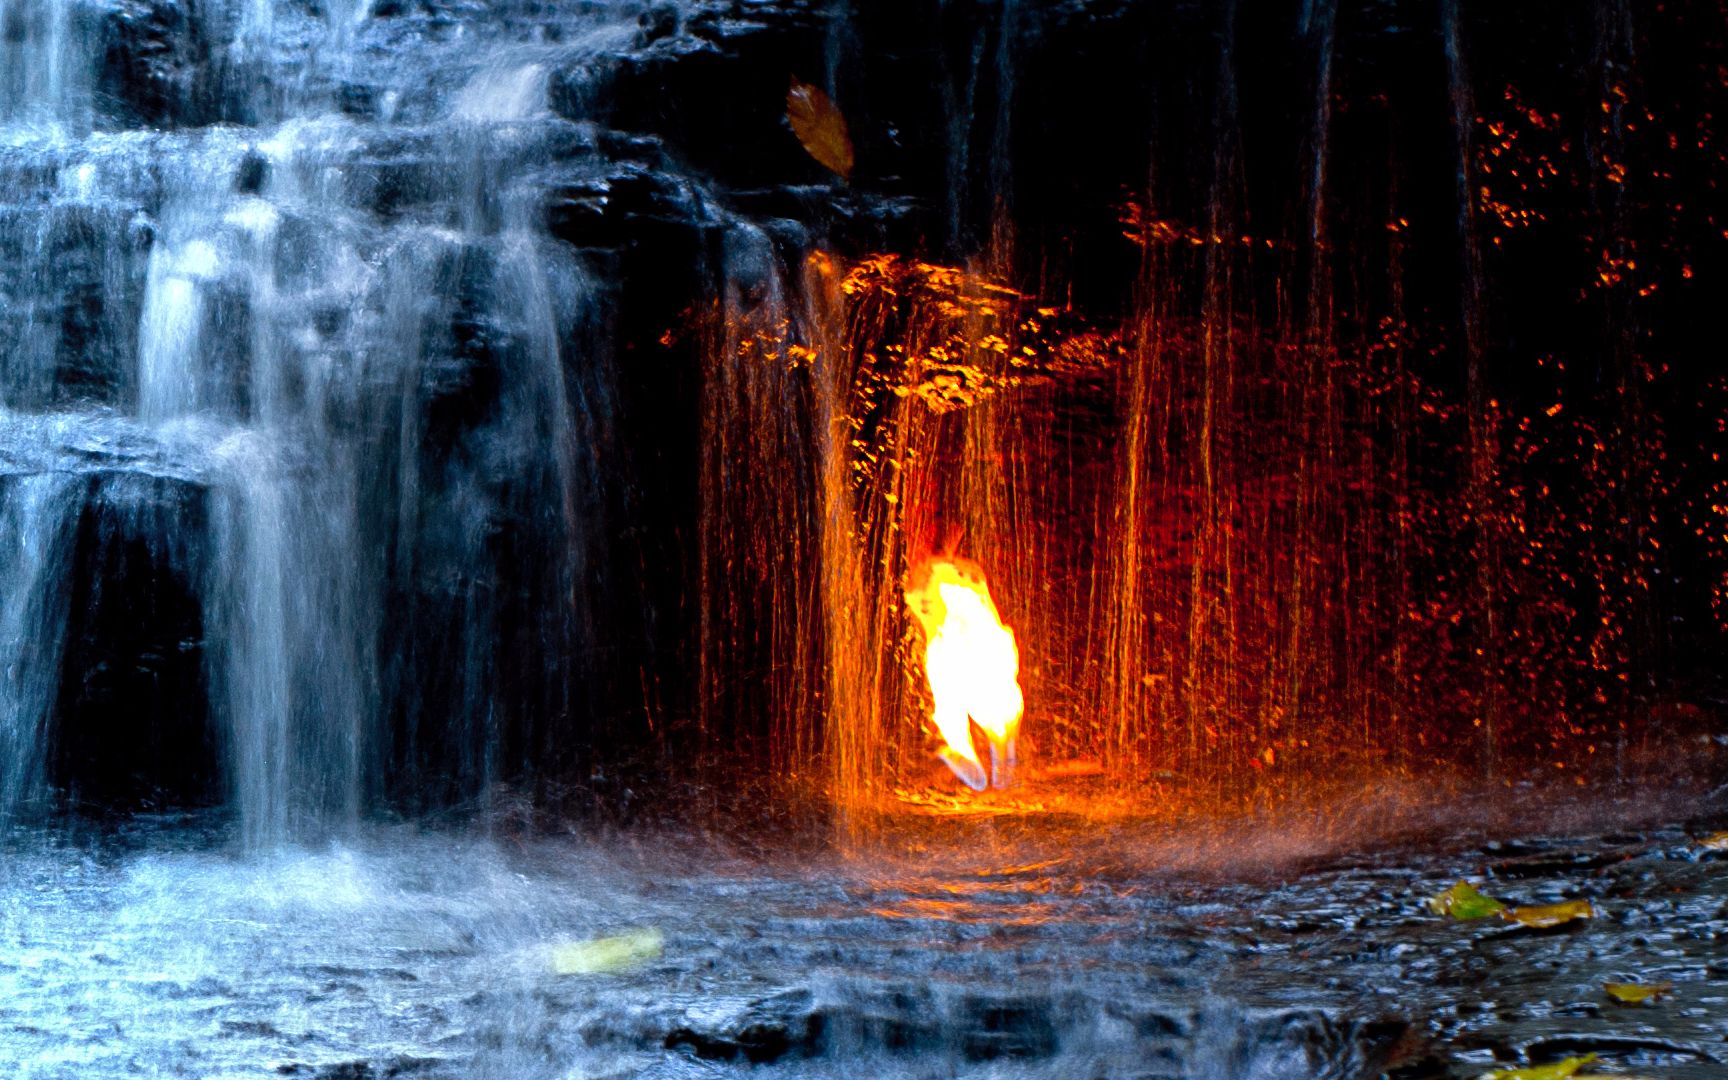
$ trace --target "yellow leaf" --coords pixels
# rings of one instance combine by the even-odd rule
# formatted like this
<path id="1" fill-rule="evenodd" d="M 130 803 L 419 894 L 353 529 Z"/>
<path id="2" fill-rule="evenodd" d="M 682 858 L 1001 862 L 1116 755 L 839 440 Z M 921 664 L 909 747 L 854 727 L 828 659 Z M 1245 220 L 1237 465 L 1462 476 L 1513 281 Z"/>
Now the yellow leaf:
<path id="1" fill-rule="evenodd" d="M 853 149 L 845 118 L 825 92 L 818 87 L 793 77 L 787 97 L 787 119 L 794 133 L 806 151 L 818 162 L 844 179 L 848 180 L 854 164 Z"/>
<path id="2" fill-rule="evenodd" d="M 1480 918 L 1505 911 L 1505 905 L 1499 901 L 1482 893 L 1465 881 L 1460 880 L 1447 890 L 1426 900 L 1430 910 L 1437 914 L 1463 920 Z"/>
<path id="3" fill-rule="evenodd" d="M 1544 929 L 1564 924 L 1579 919 L 1596 917 L 1598 911 L 1586 900 L 1571 900 L 1553 904 L 1511 908 L 1499 913 L 1501 918 L 1533 928 Z"/>
<path id="4" fill-rule="evenodd" d="M 1672 990 L 1673 984 L 1667 982 L 1656 984 L 1614 983 L 1604 983 L 1604 990 L 1619 1002 L 1632 1004 L 1650 1001 L 1667 994 Z"/>
<path id="5" fill-rule="evenodd" d="M 1728 831 L 1718 831 L 1702 838 L 1698 841 L 1701 846 L 1709 850 L 1728 852 Z"/>
<path id="6" fill-rule="evenodd" d="M 599 974 L 623 971 L 659 958 L 662 954 L 664 941 L 662 933 L 657 929 L 650 928 L 618 935 L 556 945 L 552 948 L 551 959 L 554 972 L 561 975 Z"/>
<path id="7" fill-rule="evenodd" d="M 1595 1052 L 1578 1057 L 1571 1057 L 1554 1064 L 1507 1070 L 1499 1070 L 1485 1075 L 1488 1080 L 1562 1080 L 1575 1074 L 1586 1065 L 1596 1060 L 1598 1056 Z"/>

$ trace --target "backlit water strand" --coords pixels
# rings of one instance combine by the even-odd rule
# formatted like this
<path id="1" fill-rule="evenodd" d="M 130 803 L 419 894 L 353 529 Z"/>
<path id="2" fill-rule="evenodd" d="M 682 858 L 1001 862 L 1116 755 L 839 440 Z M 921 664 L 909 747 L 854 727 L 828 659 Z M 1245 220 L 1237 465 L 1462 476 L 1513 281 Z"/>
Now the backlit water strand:
<path id="1" fill-rule="evenodd" d="M 1636 339 L 1636 303 L 1674 284 L 1622 287 L 1633 266 L 1609 244 L 1609 269 L 1565 278 L 1592 333 L 1532 356 L 1495 336 L 1524 316 L 1493 295 L 1548 271 L 1509 234 L 1539 216 L 1531 176 L 1555 188 L 1563 155 L 1592 201 L 1568 219 L 1590 235 L 1621 232 L 1634 184 L 1622 166 L 1632 37 L 1685 32 L 1610 4 L 1582 20 L 1603 96 L 1575 113 L 1536 114 L 1502 83 L 1521 72 L 1450 3 L 1402 42 L 1433 78 L 1405 78 L 1352 51 L 1360 15 L 1318 2 L 1293 12 L 1293 46 L 1228 4 L 1183 24 L 1179 107 L 1151 108 L 1148 129 L 1108 128 L 1129 146 L 1150 145 L 1150 182 L 1117 205 L 1122 232 L 1143 254 L 1127 316 L 1088 325 L 1045 274 L 1052 251 L 1018 248 L 1012 213 L 982 242 L 964 224 L 1014 200 L 1006 117 L 988 105 L 1016 85 L 1011 54 L 982 31 L 945 51 L 948 262 L 819 252 L 775 284 L 773 313 L 726 311 L 713 370 L 781 364 L 806 377 L 776 384 L 757 372 L 754 395 L 709 399 L 740 430 L 816 430 L 817 465 L 799 449 L 749 471 L 774 475 L 778 493 L 719 484 L 707 495 L 717 544 L 806 553 L 818 542 L 822 600 L 775 613 L 785 680 L 803 677 L 790 656 L 817 637 L 825 659 L 820 748 L 837 800 L 857 807 L 943 783 L 900 603 L 901 582 L 929 554 L 952 550 L 984 565 L 1028 670 L 1026 746 L 1049 763 L 1103 767 L 1120 791 L 1155 802 L 1196 792 L 1277 799 L 1354 774 L 1431 772 L 1498 782 L 1510 768 L 1633 775 L 1626 739 L 1669 691 L 1644 676 L 1673 640 L 1657 623 L 1667 548 L 1686 539 L 1705 503 L 1681 496 L 1675 457 L 1712 472 L 1698 448 L 1673 445 L 1654 393 L 1694 432 L 1721 407 L 1693 364 Z M 1253 70 L 1271 61 L 1300 92 L 1272 94 Z M 1676 221 L 1685 207 L 1647 186 L 1639 198 Z M 1515 149 L 1518 129 L 1542 132 L 1544 156 Z M 1561 287 L 1532 286 L 1530 304 L 1560 303 Z M 814 491 L 813 532 L 795 529 Z"/>

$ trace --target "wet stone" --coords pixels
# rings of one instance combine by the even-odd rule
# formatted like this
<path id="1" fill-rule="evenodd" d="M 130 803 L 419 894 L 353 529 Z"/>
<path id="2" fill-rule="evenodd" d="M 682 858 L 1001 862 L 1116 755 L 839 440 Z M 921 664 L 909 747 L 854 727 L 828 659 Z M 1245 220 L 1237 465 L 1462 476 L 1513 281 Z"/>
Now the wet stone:
<path id="1" fill-rule="evenodd" d="M 725 1061 L 747 1061 L 756 1065 L 777 1061 L 790 1055 L 807 1056 L 816 1052 L 826 1021 L 811 1009 L 811 994 L 803 991 L 793 991 L 732 1008 L 723 1005 L 690 1014 L 691 1023 L 668 1032 L 663 1043 L 667 1049 L 685 1049 L 702 1059 Z"/>

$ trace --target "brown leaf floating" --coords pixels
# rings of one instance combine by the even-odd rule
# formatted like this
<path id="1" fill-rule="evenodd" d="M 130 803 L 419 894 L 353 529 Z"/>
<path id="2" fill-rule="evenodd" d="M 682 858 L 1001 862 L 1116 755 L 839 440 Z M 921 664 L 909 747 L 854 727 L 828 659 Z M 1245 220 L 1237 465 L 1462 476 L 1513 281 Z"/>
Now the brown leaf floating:
<path id="1" fill-rule="evenodd" d="M 815 85 L 804 82 L 793 76 L 787 98 L 787 119 L 793 131 L 806 151 L 818 162 L 844 179 L 848 180 L 854 164 L 853 149 L 844 116 L 825 92 Z"/>

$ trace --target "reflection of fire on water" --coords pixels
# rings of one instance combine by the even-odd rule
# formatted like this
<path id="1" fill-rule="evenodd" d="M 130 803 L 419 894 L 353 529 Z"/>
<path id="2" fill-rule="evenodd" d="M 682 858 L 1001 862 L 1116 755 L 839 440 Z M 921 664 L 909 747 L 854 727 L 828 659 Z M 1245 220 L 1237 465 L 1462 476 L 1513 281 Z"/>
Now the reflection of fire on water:
<path id="1" fill-rule="evenodd" d="M 920 627 L 925 644 L 924 669 L 933 700 L 932 722 L 944 741 L 938 755 L 961 780 L 974 790 L 1007 787 L 1012 781 L 1017 756 L 1016 741 L 1025 703 L 1018 681 L 1018 650 L 1013 631 L 1004 625 L 990 595 L 983 570 L 973 561 L 955 557 L 938 557 L 924 564 L 912 577 L 905 592 L 908 606 Z M 972 736 L 975 725 L 990 749 L 988 770 L 983 764 Z"/>

